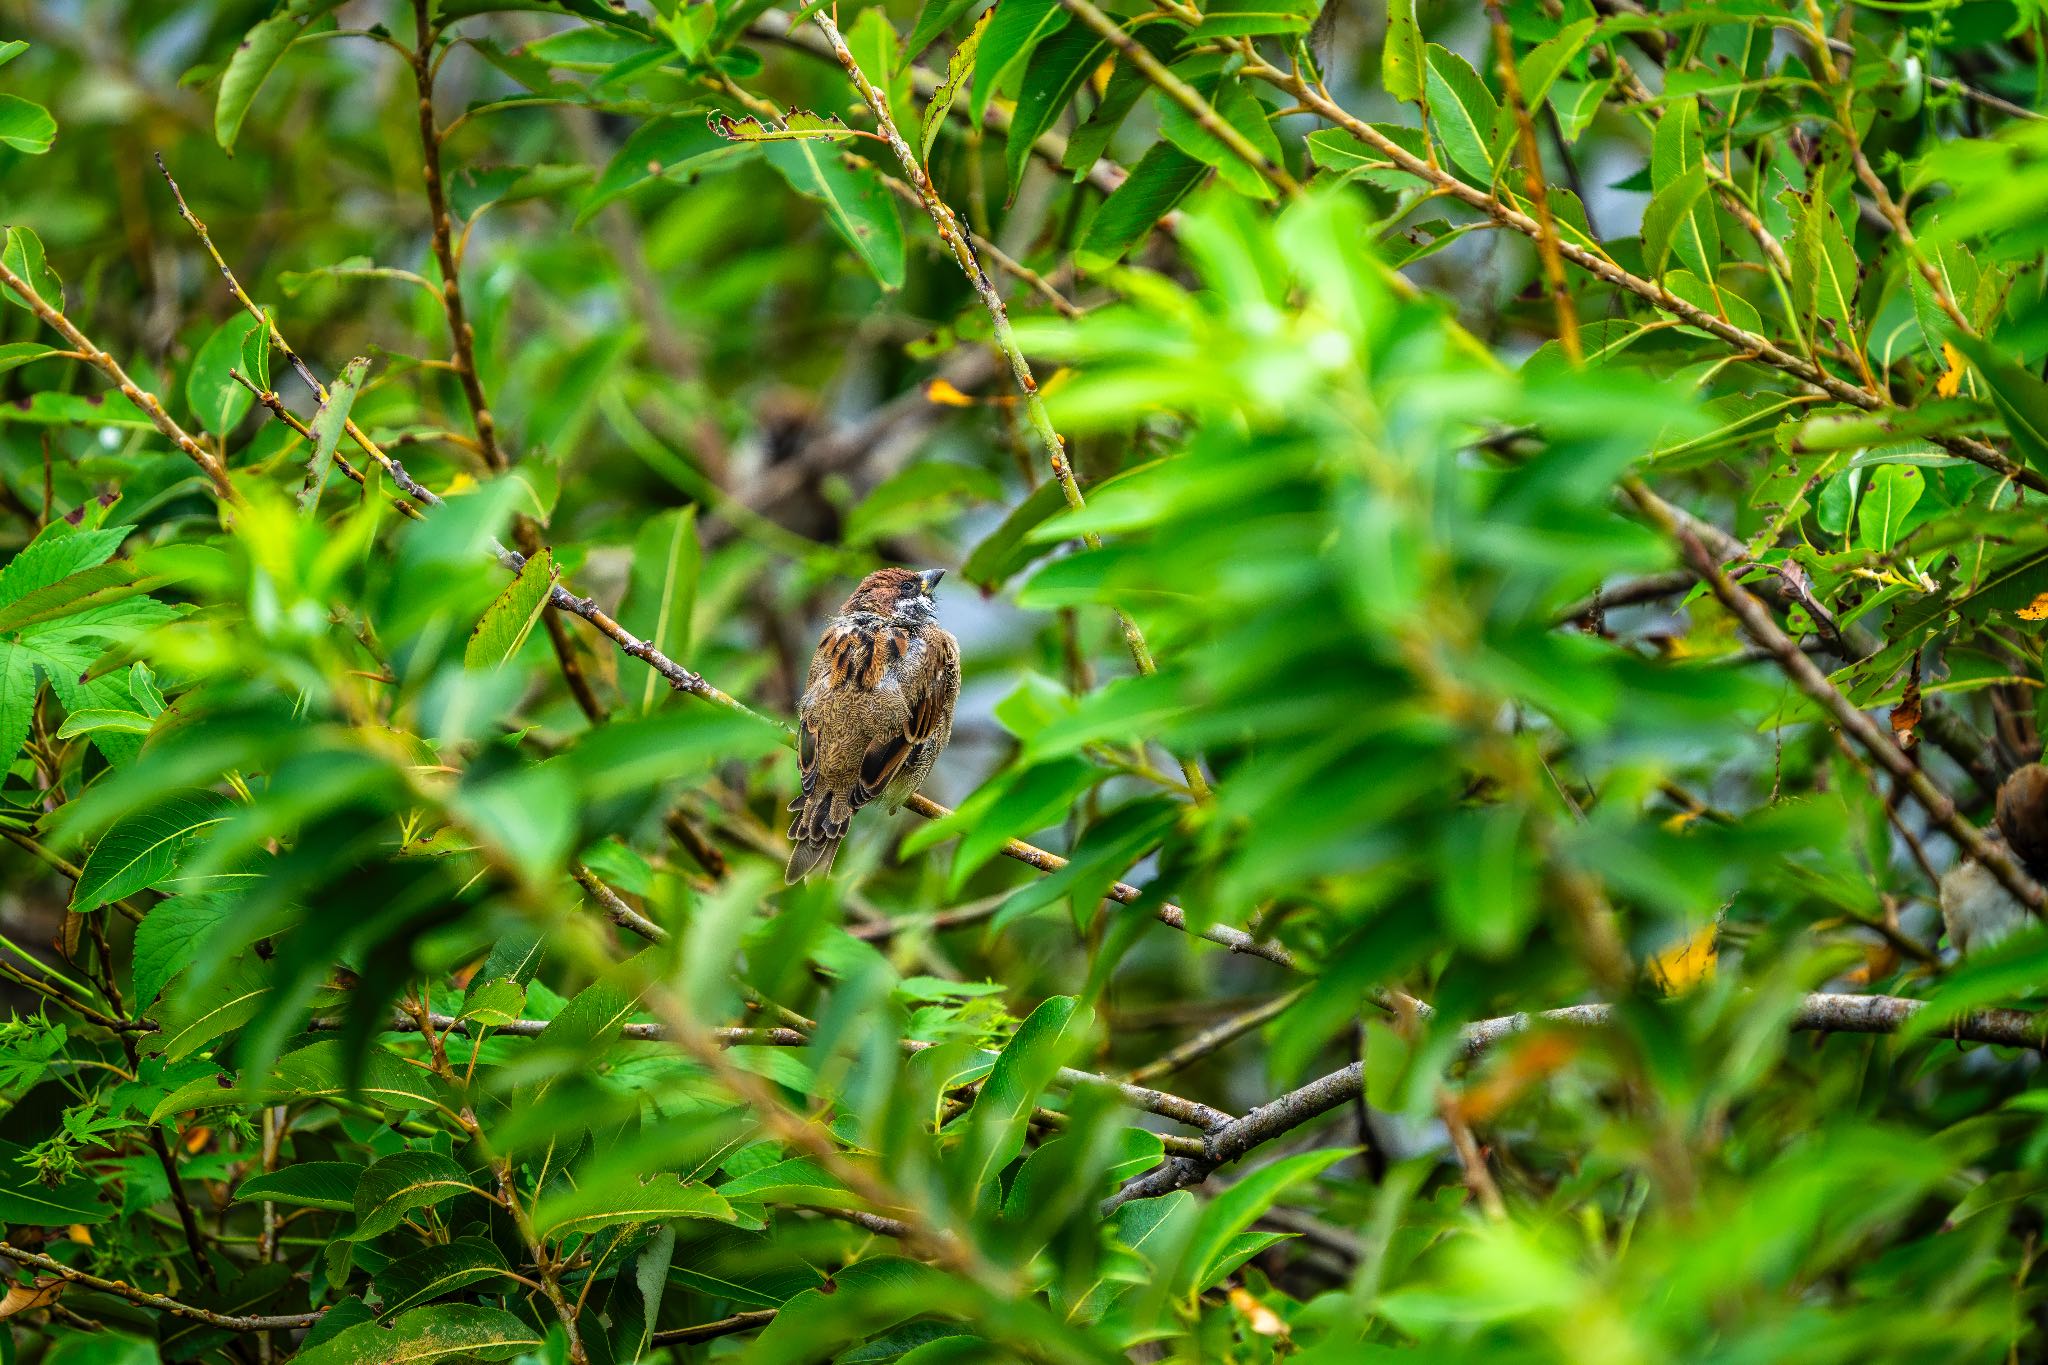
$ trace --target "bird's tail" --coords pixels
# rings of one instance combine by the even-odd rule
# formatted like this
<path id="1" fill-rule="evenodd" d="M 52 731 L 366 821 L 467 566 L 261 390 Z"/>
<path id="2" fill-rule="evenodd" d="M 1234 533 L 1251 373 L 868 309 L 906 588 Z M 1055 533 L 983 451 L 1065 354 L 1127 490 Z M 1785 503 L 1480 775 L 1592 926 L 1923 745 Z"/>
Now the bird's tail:
<path id="1" fill-rule="evenodd" d="M 829 873 L 840 843 L 838 838 L 816 840 L 797 839 L 785 871 L 786 883 L 794 884 L 803 880 L 815 872 Z"/>
<path id="2" fill-rule="evenodd" d="M 837 850 L 847 831 L 852 812 L 851 803 L 829 793 L 816 792 L 796 797 L 789 808 L 795 812 L 787 832 L 794 845 L 786 870 L 786 882 L 793 885 L 815 872 L 829 873 Z"/>

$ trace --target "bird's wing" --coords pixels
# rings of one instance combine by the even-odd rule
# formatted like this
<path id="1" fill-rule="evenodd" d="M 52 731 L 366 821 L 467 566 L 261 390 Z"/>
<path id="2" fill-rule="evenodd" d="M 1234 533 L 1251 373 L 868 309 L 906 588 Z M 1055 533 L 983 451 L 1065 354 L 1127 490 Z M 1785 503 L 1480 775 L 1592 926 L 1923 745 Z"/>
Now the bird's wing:
<path id="1" fill-rule="evenodd" d="M 915 669 L 899 679 L 908 707 L 906 720 L 900 732 L 888 734 L 871 743 L 863 757 L 860 783 L 862 804 L 907 773 L 927 771 L 930 759 L 948 742 L 960 680 L 957 644 L 949 633 L 933 627 L 920 633 L 925 648 L 917 658 Z"/>

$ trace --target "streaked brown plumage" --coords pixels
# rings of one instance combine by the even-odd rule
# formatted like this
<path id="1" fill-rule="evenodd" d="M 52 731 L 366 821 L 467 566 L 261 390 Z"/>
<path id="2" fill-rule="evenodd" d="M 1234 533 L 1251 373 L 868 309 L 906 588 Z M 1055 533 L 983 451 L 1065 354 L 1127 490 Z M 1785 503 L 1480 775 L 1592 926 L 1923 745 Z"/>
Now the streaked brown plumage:
<path id="1" fill-rule="evenodd" d="M 867 576 L 827 625 L 814 654 L 800 708 L 799 744 L 802 784 L 788 832 L 795 845 L 785 875 L 791 884 L 819 871 L 828 872 L 853 814 L 879 794 L 893 811 L 916 792 L 949 739 L 960 679 L 957 641 L 937 623 L 931 594 L 943 572 L 888 568 Z"/>
<path id="2" fill-rule="evenodd" d="M 1965 858 L 1941 878 L 1939 900 L 1950 943 L 1962 954 L 1991 946 L 2026 925 L 2032 916 L 1980 862 Z M 2017 770 L 2001 785 L 1997 798 L 1995 819 L 1999 840 L 2025 871 L 2038 881 L 2048 880 L 2048 768 L 2035 762 Z"/>

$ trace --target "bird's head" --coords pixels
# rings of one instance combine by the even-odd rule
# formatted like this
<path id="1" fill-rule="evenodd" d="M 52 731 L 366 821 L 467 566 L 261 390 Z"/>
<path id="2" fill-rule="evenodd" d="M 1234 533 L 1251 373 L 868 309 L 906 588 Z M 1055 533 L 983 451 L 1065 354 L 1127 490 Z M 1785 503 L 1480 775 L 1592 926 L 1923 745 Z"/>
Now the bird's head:
<path id="1" fill-rule="evenodd" d="M 868 574 L 842 606 L 841 614 L 867 613 L 881 617 L 899 625 L 917 627 L 937 619 L 932 595 L 944 571 L 935 569 L 921 572 L 891 567 Z"/>

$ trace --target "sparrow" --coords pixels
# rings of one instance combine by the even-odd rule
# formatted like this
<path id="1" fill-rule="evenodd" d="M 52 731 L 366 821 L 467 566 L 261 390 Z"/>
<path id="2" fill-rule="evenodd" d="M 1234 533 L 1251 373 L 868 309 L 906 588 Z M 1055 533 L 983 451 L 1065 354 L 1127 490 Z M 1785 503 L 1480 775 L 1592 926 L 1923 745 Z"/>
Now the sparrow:
<path id="1" fill-rule="evenodd" d="M 827 625 L 813 655 L 799 712 L 800 793 L 788 808 L 795 812 L 787 833 L 794 843 L 785 878 L 792 885 L 815 872 L 828 872 L 854 812 L 880 794 L 893 811 L 916 792 L 949 739 L 960 680 L 958 641 L 938 624 L 932 594 L 944 571 L 885 568 L 866 576 Z"/>
<path id="2" fill-rule="evenodd" d="M 1983 865 L 1966 857 L 1941 878 L 1938 897 L 1950 941 L 1963 955 L 1999 942 L 2029 923 L 2033 916 Z M 2048 768 L 2036 762 L 2016 770 L 2001 786 L 1997 796 L 1995 820 L 1999 842 L 2036 881 L 2048 880 Z"/>

